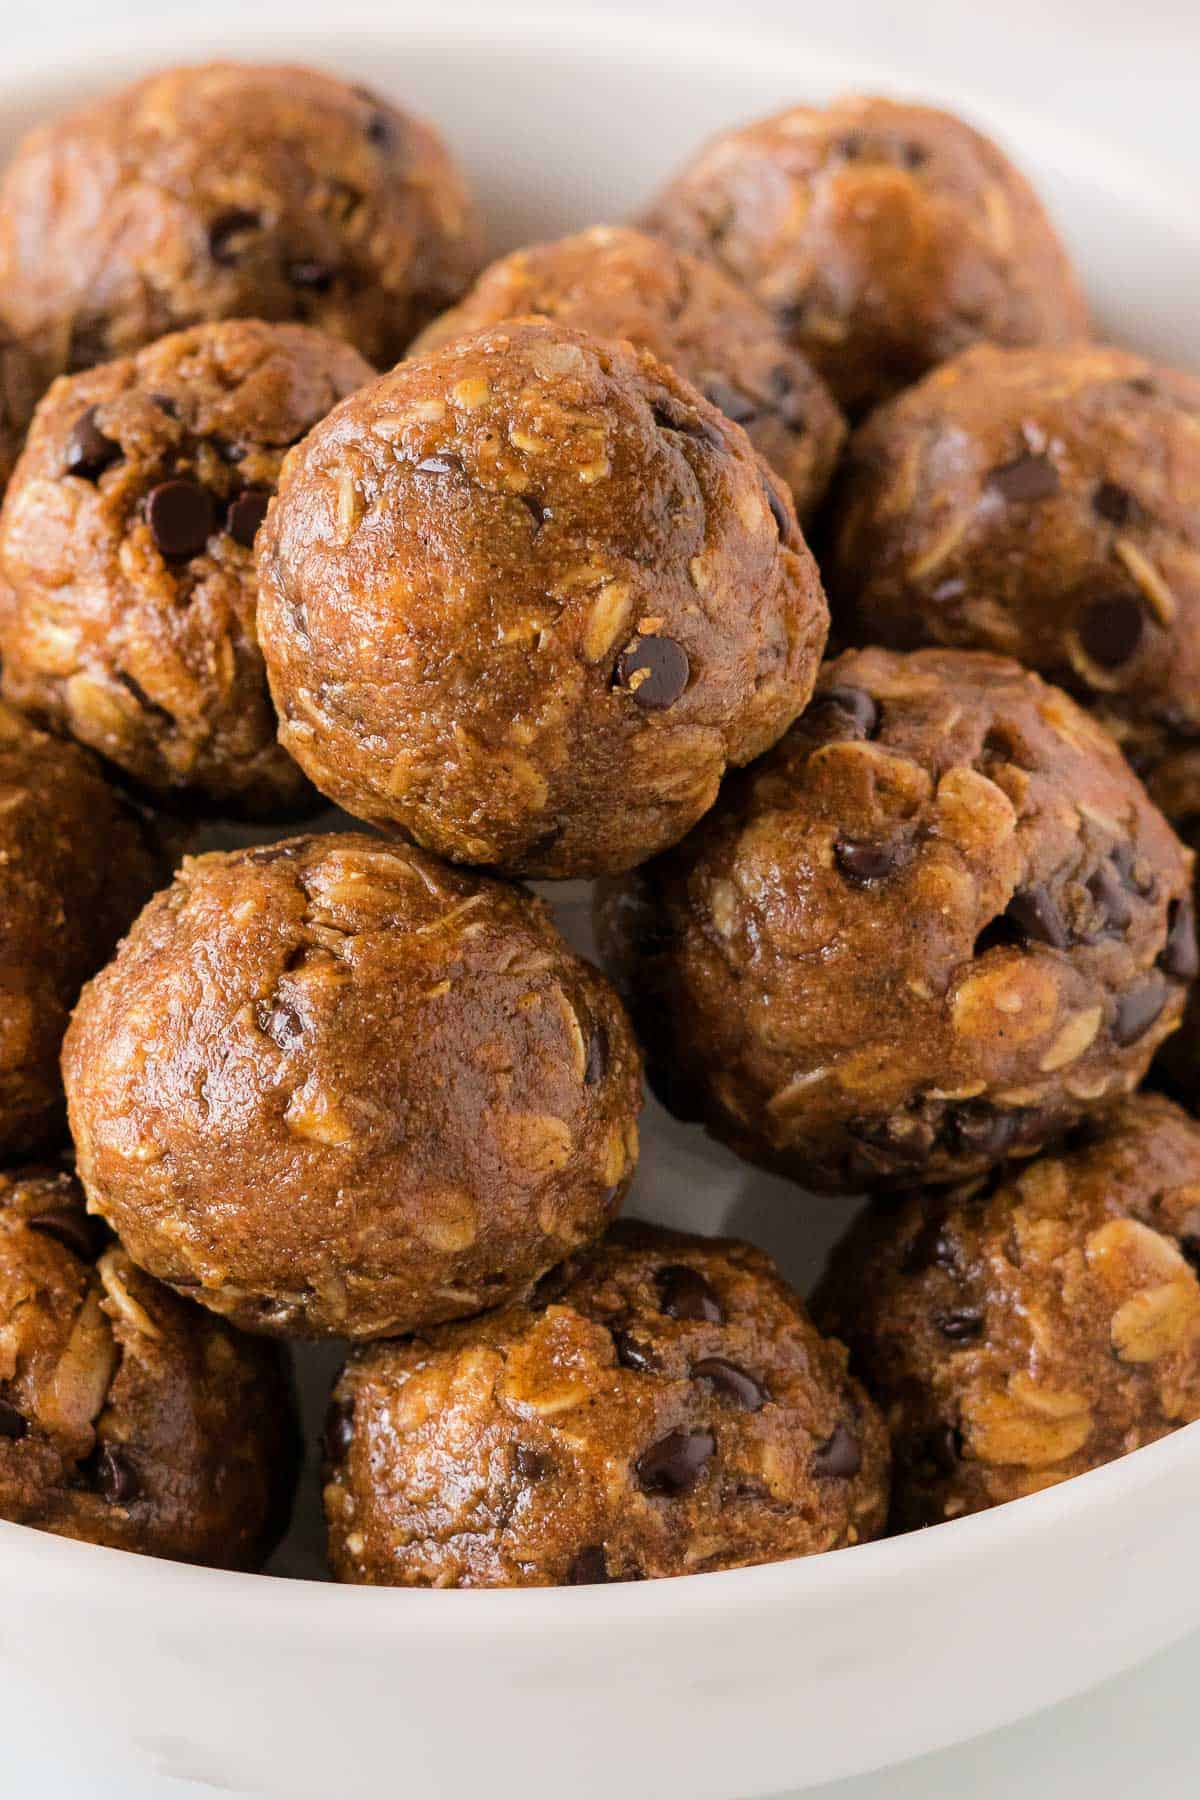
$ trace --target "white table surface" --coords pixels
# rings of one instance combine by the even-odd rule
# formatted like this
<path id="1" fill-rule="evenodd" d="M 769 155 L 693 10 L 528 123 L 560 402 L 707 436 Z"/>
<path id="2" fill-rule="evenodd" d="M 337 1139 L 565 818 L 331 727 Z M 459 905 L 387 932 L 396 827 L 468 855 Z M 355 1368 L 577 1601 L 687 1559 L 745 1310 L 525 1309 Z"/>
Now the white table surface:
<path id="1" fill-rule="evenodd" d="M 868 62 L 890 65 L 906 84 L 953 82 L 1082 127 L 1154 164 L 1169 158 L 1177 173 L 1200 166 L 1200 7 L 1186 0 L 1008 0 L 1004 7 L 981 8 L 961 0 L 921 0 L 909 9 L 888 0 L 737 0 L 643 0 L 646 15 L 692 19 L 809 42 L 817 49 L 860 52 Z M 987 1737 L 880 1774 L 807 1791 L 812 1800 L 1051 1800 L 1183 1800 L 1200 1792 L 1200 1735 L 1194 1722 L 1200 1683 L 1199 1635 L 1089 1695 Z M 57 0 L 52 10 L 5 8 L 5 44 L 41 38 L 68 51 L 71 19 L 94 17 L 95 0 Z M 99 1768 L 87 1790 L 42 1790 L 41 1800 L 211 1800 L 212 1787 L 168 1780 L 132 1792 L 126 1780 L 114 1786 Z M 160 32 L 174 13 L 195 23 L 195 0 L 107 0 L 106 13 L 114 43 L 136 44 L 139 21 Z M 250 9 L 256 28 L 287 27 L 288 0 L 254 0 Z M 222 15 L 246 14 L 247 0 L 206 0 L 202 15 L 218 30 Z M 402 15 L 432 19 L 430 6 L 375 0 L 381 22 Z M 621 6 L 586 0 L 622 32 Z M 516 0 L 515 11 L 537 12 L 540 0 Z M 423 1797 L 410 1776 L 403 1788 L 415 1800 Z M 366 13 L 371 0 L 352 0 L 356 16 Z M 439 0 L 439 6 L 465 12 L 451 0 Z"/>

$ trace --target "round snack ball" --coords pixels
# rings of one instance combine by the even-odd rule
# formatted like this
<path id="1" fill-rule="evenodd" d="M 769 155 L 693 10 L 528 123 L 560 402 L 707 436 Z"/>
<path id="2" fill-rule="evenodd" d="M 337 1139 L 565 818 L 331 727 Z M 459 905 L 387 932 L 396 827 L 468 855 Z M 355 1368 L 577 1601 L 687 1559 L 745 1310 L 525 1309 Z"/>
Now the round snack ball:
<path id="1" fill-rule="evenodd" d="M 651 352 L 699 389 L 712 404 L 743 427 L 754 446 L 789 488 L 801 523 L 811 516 L 825 492 L 845 439 L 845 422 L 833 398 L 806 358 L 785 342 L 773 317 L 720 269 L 634 229 L 599 226 L 579 234 L 515 251 L 489 266 L 462 302 L 425 330 L 412 349 L 420 353 L 518 315 L 546 316 L 601 337 L 627 340 Z"/>
<path id="2" fill-rule="evenodd" d="M 45 379 L 127 354 L 181 326 L 228 317 L 304 321 L 352 343 L 373 363 L 392 362 L 422 325 L 458 298 L 479 268 L 482 236 L 461 176 L 435 132 L 382 99 L 329 74 L 300 67 L 219 62 L 158 73 L 29 133 L 0 180 L 0 294 L 11 331 L 44 359 Z"/>
<path id="3" fill-rule="evenodd" d="M 1190 855 L 1176 839 L 1109 737 L 1066 696 L 1006 659 L 965 652 L 852 652 L 827 665 L 811 708 L 772 754 L 726 788 L 708 821 L 677 850 L 601 895 L 599 924 L 607 955 L 644 1035 L 652 1081 L 669 1106 L 704 1122 L 737 1150 L 810 1186 L 842 1190 L 969 1177 L 1009 1155 L 1030 1155 L 1089 1111 L 1136 1087 L 1160 1041 L 1178 1024 L 1196 961 Z"/>
<path id="4" fill-rule="evenodd" d="M 65 1116 L 58 1056 L 69 1015 L 85 980 L 107 959 L 123 931 L 167 871 L 166 860 L 143 819 L 104 781 L 88 753 L 41 733 L 6 706 L 0 705 L 0 1156 L 7 1158 L 56 1145 L 65 1132 Z"/>
<path id="5" fill-rule="evenodd" d="M 847 1338 L 854 1366 L 889 1418 L 895 1453 L 895 1516 L 903 1528 L 932 1523 L 1034 1492 L 1132 1451 L 1200 1415 L 1200 1127 L 1164 1098 L 1139 1094 L 1087 1122 L 1062 1149 L 980 1185 L 875 1205 L 861 1215 L 836 1251 L 814 1306 L 825 1327 Z"/>
<path id="6" fill-rule="evenodd" d="M 773 312 L 796 347 L 806 354 L 847 409 L 860 412 L 980 338 L 1010 344 L 1059 343 L 1086 334 L 1086 309 L 1065 251 L 1031 186 L 994 143 L 950 113 L 880 98 L 848 96 L 822 108 L 800 106 L 717 137 L 670 183 L 652 207 L 646 226 L 679 247 L 714 261 Z"/>
<path id="7" fill-rule="evenodd" d="M 408 361 L 342 403 L 288 461 L 258 546 L 259 633 L 285 744 L 323 793 L 356 815 L 403 831 L 444 856 L 528 875 L 573 876 L 626 868 L 680 838 L 713 803 L 724 768 L 762 754 L 808 701 L 828 626 L 824 594 L 787 497 L 755 455 L 742 431 L 651 355 L 540 319 L 520 320 Z"/>
<path id="8" fill-rule="evenodd" d="M 0 612 L 5 695 L 40 721 L 70 732 L 158 794 L 182 793 L 210 807 L 267 816 L 301 809 L 312 793 L 293 759 L 281 748 L 256 636 L 253 545 L 288 447 L 373 372 L 353 348 L 306 327 L 249 320 L 206 324 L 162 339 L 135 355 L 55 383 L 39 407 L 0 517 L 0 573 L 8 587 Z"/>
<path id="9" fill-rule="evenodd" d="M 883 1421 L 847 1370 L 844 1347 L 817 1334 L 801 1302 L 763 1253 L 747 1245 L 630 1223 L 617 1226 L 600 1244 L 553 1273 L 516 1304 L 410 1341 L 375 1344 L 355 1352 L 336 1387 L 326 1430 L 326 1507 L 332 1568 L 337 1579 L 365 1584 L 432 1587 L 554 1586 L 680 1575 L 789 1558 L 854 1544 L 879 1532 L 887 1510 L 888 1454 Z"/>
<path id="10" fill-rule="evenodd" d="M 67 1537 L 176 1560 L 240 1569 L 258 1568 L 280 1537 L 289 1512 L 297 1458 L 297 1435 L 287 1368 L 277 1347 L 244 1336 L 150 1280 L 86 1211 L 78 1184 L 64 1173 L 30 1171 L 0 1175 L 0 1517 Z"/>
<path id="11" fill-rule="evenodd" d="M 936 643 L 1008 653 L 1068 688 L 1113 730 L 1161 806 L 1172 818 L 1200 814 L 1200 378 L 1160 368 L 1127 351 L 1082 345 L 1071 348 L 1010 350 L 981 346 L 956 359 L 874 414 L 857 435 L 838 514 L 831 584 L 840 607 L 839 626 L 857 641 L 907 648 Z"/>
<path id="12" fill-rule="evenodd" d="M 616 1211 L 636 1161 L 640 1055 L 616 994 L 556 933 L 545 905 L 518 888 L 443 867 L 422 852 L 366 835 L 301 836 L 270 847 L 196 857 L 144 911 L 109 967 L 84 991 L 64 1047 L 64 1071 L 79 1168 L 91 1206 L 109 1221 L 142 1267 L 244 1327 L 287 1335 L 367 1337 L 404 1332 L 501 1302 L 603 1229 Z"/>

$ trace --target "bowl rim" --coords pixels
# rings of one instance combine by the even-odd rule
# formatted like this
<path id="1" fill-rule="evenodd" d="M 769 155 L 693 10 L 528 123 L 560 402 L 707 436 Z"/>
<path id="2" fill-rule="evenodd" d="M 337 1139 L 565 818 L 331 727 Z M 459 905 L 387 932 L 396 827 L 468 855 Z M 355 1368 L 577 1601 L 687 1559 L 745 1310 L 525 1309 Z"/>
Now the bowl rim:
<path id="1" fill-rule="evenodd" d="M 273 58 L 337 68 L 388 35 L 392 43 L 434 48 L 457 44 L 505 53 L 627 58 L 632 42 L 641 60 L 710 69 L 716 61 L 795 80 L 797 93 L 864 89 L 954 108 L 1003 140 L 1032 147 L 1027 160 L 1071 174 L 1083 165 L 1121 202 L 1200 248 L 1200 221 L 1177 171 L 1040 114 L 943 78 L 921 83 L 894 67 L 808 42 L 772 21 L 747 38 L 706 22 L 649 20 L 623 5 L 603 13 L 517 10 L 498 23 L 495 8 L 460 6 L 432 26 L 392 12 L 385 0 L 349 0 L 339 8 L 337 29 L 312 23 L 303 0 L 298 21 L 248 25 L 237 0 L 209 0 L 201 17 L 139 17 L 133 53 L 118 47 L 96 13 L 71 21 L 69 50 L 18 26 L 6 45 L 0 115 L 28 82 L 51 92 L 92 89 L 176 62 Z M 730 1570 L 570 1589 L 570 1604 L 580 1626 L 625 1628 L 632 1623 L 687 1626 L 715 1615 L 791 1613 L 922 1578 L 932 1564 L 949 1574 L 1078 1526 L 1078 1520 L 1136 1508 L 1139 1497 L 1195 1467 L 1200 1448 L 1200 1420 L 1115 1460 L 1024 1498 L 930 1528 L 837 1550 Z M 169 1595 L 186 1605 L 189 1624 L 242 1628 L 255 1637 L 278 1625 L 300 1628 L 321 1608 L 320 1627 L 379 1642 L 407 1632 L 483 1639 L 541 1636 L 565 1601 L 562 1587 L 452 1590 L 369 1587 L 303 1578 L 240 1573 L 137 1555 L 0 1520 L 0 1562 L 7 1587 L 43 1596 L 89 1583 L 122 1608 L 160 1607 Z"/>

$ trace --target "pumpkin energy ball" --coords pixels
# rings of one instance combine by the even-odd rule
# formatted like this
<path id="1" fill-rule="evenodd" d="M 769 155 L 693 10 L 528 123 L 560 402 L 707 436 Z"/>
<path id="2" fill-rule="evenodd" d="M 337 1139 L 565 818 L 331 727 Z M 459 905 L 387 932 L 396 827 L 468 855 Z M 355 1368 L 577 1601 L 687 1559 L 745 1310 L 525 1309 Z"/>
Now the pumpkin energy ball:
<path id="1" fill-rule="evenodd" d="M 1200 1417 L 1200 1127 L 1161 1096 L 1134 1096 L 1084 1126 L 1065 1147 L 986 1184 L 876 1204 L 858 1219 L 836 1251 L 815 1305 L 818 1318 L 850 1343 L 853 1365 L 890 1419 L 896 1458 L 895 1514 L 901 1527 L 933 1523 L 1028 1494 L 1114 1459 Z"/>
<path id="2" fill-rule="evenodd" d="M 858 640 L 905 648 L 934 643 L 1005 652 L 1068 688 L 1113 731 L 1169 817 L 1200 815 L 1200 379 L 1156 366 L 1124 350 L 1082 345 L 1067 349 L 1002 350 L 983 345 L 956 359 L 874 414 L 858 434 L 841 501 L 831 578 L 842 630 Z"/>
<path id="3" fill-rule="evenodd" d="M 539 319 L 520 320 L 408 361 L 342 403 L 290 458 L 258 545 L 260 637 L 286 746 L 324 794 L 359 817 L 404 831 L 443 856 L 529 875 L 570 876 L 627 868 L 681 837 L 712 803 L 726 765 L 751 760 L 776 740 L 809 698 L 828 623 L 822 588 L 785 493 L 755 455 L 742 431 L 653 356 Z"/>
<path id="4" fill-rule="evenodd" d="M 790 489 L 800 522 L 808 520 L 825 492 L 844 440 L 845 424 L 836 403 L 807 360 L 784 341 L 774 319 L 745 290 L 714 266 L 633 229 L 601 226 L 573 236 L 515 251 L 490 266 L 462 302 L 425 330 L 413 348 L 420 352 L 519 315 L 547 316 L 600 337 L 629 340 L 670 365 L 725 414 L 743 426 L 752 443 Z"/>
<path id="5" fill-rule="evenodd" d="M 63 1173 L 32 1171 L 0 1175 L 0 1517 L 80 1540 L 177 1560 L 241 1569 L 258 1568 L 282 1533 L 290 1506 L 298 1445 L 289 1380 L 279 1348 L 244 1336 L 150 1280 L 86 1211 L 77 1182 Z"/>
<path id="6" fill-rule="evenodd" d="M 159 795 L 184 794 L 207 806 L 268 817 L 301 809 L 312 793 L 292 758 L 281 748 L 256 636 L 253 545 L 288 447 L 373 372 L 353 348 L 304 326 L 237 321 L 200 326 L 160 340 L 139 354 L 57 382 L 41 402 L 0 516 L 0 573 L 8 587 L 0 613 L 5 695 L 39 721 L 72 733 Z"/>
<path id="7" fill-rule="evenodd" d="M 931 108 L 853 95 L 824 108 L 799 106 L 715 138 L 668 186 L 651 208 L 646 227 L 682 249 L 713 261 L 772 311 L 796 348 L 808 356 L 847 410 L 860 412 L 979 339 L 1015 344 L 1060 343 L 1086 334 L 1086 310 L 1065 252 L 1031 186 L 995 144 L 957 117 Z"/>
<path id="8" fill-rule="evenodd" d="M 600 940 L 645 1038 L 652 1082 L 672 1109 L 701 1120 L 739 1152 L 815 1187 L 843 1190 L 970 1177 L 1009 1155 L 1029 1155 L 1089 1112 L 1135 1088 L 1159 1043 L 1178 1023 L 1197 962 L 1190 886 L 1192 862 L 1106 733 L 1066 696 L 1007 659 L 967 652 L 850 652 L 827 666 L 811 708 L 769 756 L 724 789 L 717 809 L 682 846 L 600 895 Z"/>
<path id="9" fill-rule="evenodd" d="M 63 1053 L 72 1128 L 89 1205 L 109 1220 L 141 1267 L 241 1325 L 273 1334 L 366 1337 L 409 1331 L 501 1302 L 604 1229 L 617 1209 L 636 1160 L 641 1062 L 620 1002 L 602 977 L 563 944 L 543 903 L 517 888 L 443 867 L 421 851 L 362 834 L 301 837 L 265 848 L 196 857 L 142 914 L 111 965 L 83 993 Z"/>
<path id="10" fill-rule="evenodd" d="M 7 1158 L 56 1145 L 66 1131 L 59 1053 L 69 1014 L 86 979 L 107 959 L 123 931 L 167 871 L 164 857 L 141 817 L 108 786 L 89 754 L 38 731 L 7 707 L 0 704 L 0 1156 Z"/>
<path id="11" fill-rule="evenodd" d="M 332 1568 L 341 1581 L 397 1586 L 498 1587 L 585 1584 L 685 1574 L 789 1558 L 849 1545 L 878 1533 L 887 1509 L 888 1457 L 883 1421 L 847 1371 L 844 1348 L 817 1335 L 801 1303 L 764 1254 L 746 1245 L 625 1224 L 507 1308 L 406 1341 L 377 1343 L 354 1352 L 335 1390 L 326 1431 L 326 1504 Z"/>
<path id="12" fill-rule="evenodd" d="M 220 62 L 163 71 L 29 133 L 0 181 L 0 295 L 7 324 L 45 363 L 45 380 L 129 353 L 175 329 L 214 319 L 252 317 L 309 323 L 353 344 L 374 364 L 391 363 L 418 329 L 461 295 L 482 261 L 480 231 L 460 175 L 437 134 L 385 101 L 332 75 L 299 67 Z"/>

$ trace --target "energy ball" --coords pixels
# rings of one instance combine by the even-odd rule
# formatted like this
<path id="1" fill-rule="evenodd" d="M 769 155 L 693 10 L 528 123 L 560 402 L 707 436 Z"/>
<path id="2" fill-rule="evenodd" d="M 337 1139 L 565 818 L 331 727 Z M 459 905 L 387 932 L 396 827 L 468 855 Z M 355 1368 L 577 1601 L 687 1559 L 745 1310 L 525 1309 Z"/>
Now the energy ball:
<path id="1" fill-rule="evenodd" d="M 86 1213 L 78 1183 L 63 1173 L 32 1171 L 0 1175 L 0 1517 L 71 1538 L 176 1560 L 240 1569 L 258 1568 L 281 1535 L 290 1507 L 298 1448 L 289 1379 L 278 1347 L 245 1337 L 151 1281 Z"/>
<path id="2" fill-rule="evenodd" d="M 285 745 L 324 794 L 358 817 L 401 830 L 445 857 L 520 874 L 562 877 L 625 869 L 679 839 L 712 804 L 726 766 L 756 758 L 780 736 L 809 698 L 828 627 L 824 591 L 784 490 L 759 461 L 742 431 L 651 354 L 532 318 L 456 342 L 405 363 L 342 403 L 289 459 L 258 545 L 259 632 Z"/>
<path id="3" fill-rule="evenodd" d="M 178 328 L 225 317 L 301 321 L 351 342 L 373 363 L 391 363 L 421 326 L 460 296 L 480 266 L 481 234 L 460 174 L 436 133 L 372 93 L 326 73 L 300 67 L 219 62 L 160 72 L 29 133 L 0 181 L 0 294 L 7 325 L 42 361 L 45 380 L 129 353 Z"/>
<path id="4" fill-rule="evenodd" d="M 1008 350 L 983 345 L 956 359 L 874 414 L 857 435 L 839 509 L 831 580 L 841 628 L 857 640 L 905 649 L 936 643 L 1008 653 L 1071 690 L 1114 732 L 1169 817 L 1200 815 L 1200 378 L 1158 367 L 1133 353 L 1102 347 Z"/>
<path id="5" fill-rule="evenodd" d="M 556 933 L 544 904 L 519 889 L 444 867 L 420 851 L 361 834 L 300 837 L 265 848 L 195 857 L 142 914 L 109 967 L 85 990 L 67 1037 L 63 1062 L 79 1169 L 92 1209 L 107 1218 L 142 1268 L 240 1325 L 271 1334 L 362 1338 L 405 1332 L 501 1303 L 606 1227 L 617 1209 L 636 1162 L 640 1055 L 616 994 Z"/>
<path id="6" fill-rule="evenodd" d="M 634 229 L 600 226 L 571 237 L 518 250 L 491 265 L 461 303 L 425 330 L 413 348 L 420 353 L 518 315 L 546 316 L 601 337 L 627 340 L 648 350 L 699 389 L 712 404 L 742 426 L 755 447 L 790 490 L 802 524 L 811 516 L 826 490 L 845 438 L 845 422 L 830 392 L 804 356 L 786 344 L 773 317 L 720 269 Z"/>
<path id="7" fill-rule="evenodd" d="M 954 650 L 897 654 L 878 649 L 846 654 L 827 666 L 811 708 L 772 754 L 724 789 L 717 809 L 681 847 L 601 894 L 599 926 L 608 961 L 644 1035 L 652 1082 L 672 1110 L 701 1121 L 744 1156 L 830 1191 L 951 1181 L 980 1173 L 1007 1156 L 1029 1156 L 1089 1112 L 1136 1087 L 1160 1041 L 1177 1026 L 1197 960 L 1190 885 L 1192 862 L 1106 733 L 1066 696 L 1007 659 Z"/>
<path id="8" fill-rule="evenodd" d="M 332 1571 L 343 1582 L 417 1587 L 499 1587 L 574 1585 L 688 1574 L 806 1555 L 855 1543 L 878 1533 L 887 1510 L 888 1454 L 883 1421 L 847 1370 L 844 1347 L 817 1334 L 801 1302 L 763 1254 L 747 1245 L 626 1224 L 507 1308 L 406 1341 L 375 1344 L 354 1352 L 335 1390 L 326 1431 L 326 1505 Z"/>
<path id="9" fill-rule="evenodd" d="M 1011 344 L 1062 343 L 1087 333 L 1086 307 L 1065 252 L 1033 189 L 998 147 L 961 119 L 933 108 L 849 95 L 824 108 L 799 106 L 715 138 L 667 187 L 651 208 L 646 227 L 683 249 L 719 264 L 774 314 L 793 344 L 809 357 L 845 408 L 859 413 L 979 339 Z"/>
<path id="10" fill-rule="evenodd" d="M 168 869 L 149 825 L 103 780 L 93 759 L 79 748 L 50 738 L 0 703 L 0 1157 L 9 1158 L 57 1146 L 66 1131 L 59 1053 L 69 1014 L 86 979 L 105 962 L 123 932 Z"/>
<path id="11" fill-rule="evenodd" d="M 890 1420 L 896 1459 L 896 1522 L 909 1528 L 976 1511 L 1045 1488 L 1150 1443 L 1200 1414 L 1200 1127 L 1161 1096 L 1134 1096 L 1081 1128 L 1063 1149 L 981 1185 L 875 1205 L 858 1219 L 837 1251 L 815 1304 L 820 1320 L 849 1341 L 854 1366 Z"/>
<path id="12" fill-rule="evenodd" d="M 40 405 L 0 516 L 0 574 L 9 589 L 0 606 L 5 695 L 40 722 L 70 732 L 160 796 L 185 796 L 203 806 L 262 816 L 295 813 L 313 796 L 295 761 L 281 748 L 256 636 L 253 546 L 288 447 L 373 372 L 352 347 L 302 326 L 251 321 L 209 323 L 167 337 L 132 356 L 56 382 Z"/>

